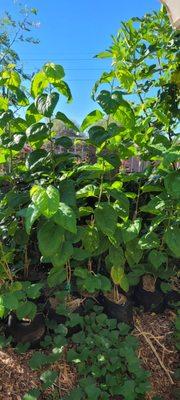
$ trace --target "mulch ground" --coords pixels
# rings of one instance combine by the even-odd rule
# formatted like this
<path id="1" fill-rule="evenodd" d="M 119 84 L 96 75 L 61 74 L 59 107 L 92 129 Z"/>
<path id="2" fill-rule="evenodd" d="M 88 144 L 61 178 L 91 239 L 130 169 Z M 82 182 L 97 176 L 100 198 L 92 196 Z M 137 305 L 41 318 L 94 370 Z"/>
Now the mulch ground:
<path id="1" fill-rule="evenodd" d="M 142 361 L 143 367 L 151 372 L 151 378 L 152 392 L 147 394 L 146 400 L 152 400 L 153 396 L 161 396 L 165 400 L 173 400 L 173 389 L 175 385 L 173 374 L 178 362 L 178 355 L 173 343 L 173 338 L 172 323 L 175 315 L 170 311 L 166 311 L 163 315 L 143 314 L 137 314 L 135 317 L 135 324 L 134 335 L 139 337 L 140 343 L 138 355 Z M 25 393 L 31 389 L 40 387 L 40 376 L 43 371 L 32 371 L 28 365 L 28 362 L 34 351 L 30 351 L 25 354 L 18 354 L 10 347 L 0 351 L 0 400 L 22 400 Z M 56 383 L 55 387 L 59 395 L 59 399 L 76 385 L 77 381 L 76 371 L 69 367 L 64 361 L 57 363 L 51 368 L 57 370 L 59 374 L 59 378 Z M 47 400 L 52 390 L 47 390 L 41 400 Z"/>

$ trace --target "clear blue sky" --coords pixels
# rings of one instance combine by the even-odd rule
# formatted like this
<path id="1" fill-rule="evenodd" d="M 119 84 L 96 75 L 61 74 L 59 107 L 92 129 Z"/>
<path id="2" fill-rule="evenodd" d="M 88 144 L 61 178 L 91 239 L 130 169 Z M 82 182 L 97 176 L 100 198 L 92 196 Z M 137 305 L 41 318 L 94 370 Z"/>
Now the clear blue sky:
<path id="1" fill-rule="evenodd" d="M 69 105 L 62 99 L 59 104 L 59 110 L 64 112 L 72 119 L 80 122 L 86 114 L 97 107 L 90 97 L 91 88 L 104 70 L 108 70 L 109 65 L 109 61 L 105 60 L 99 60 L 92 58 L 95 54 L 108 48 L 111 43 L 111 34 L 115 35 L 119 28 L 121 20 L 126 20 L 134 16 L 141 16 L 147 13 L 160 8 L 160 0 L 44 0 L 21 0 L 22 3 L 32 7 L 36 7 L 39 11 L 37 20 L 40 21 L 40 27 L 35 31 L 35 35 L 40 39 L 40 44 L 36 46 L 30 45 L 20 45 L 17 49 L 23 61 L 26 72 L 32 72 L 40 68 L 43 63 L 49 61 L 55 62 L 63 65 L 66 72 L 66 80 L 69 84 L 73 95 L 73 103 Z M 0 11 L 2 16 L 3 11 L 7 10 L 11 12 L 13 16 L 17 17 L 17 8 L 14 4 L 13 0 L 0 0 Z"/>

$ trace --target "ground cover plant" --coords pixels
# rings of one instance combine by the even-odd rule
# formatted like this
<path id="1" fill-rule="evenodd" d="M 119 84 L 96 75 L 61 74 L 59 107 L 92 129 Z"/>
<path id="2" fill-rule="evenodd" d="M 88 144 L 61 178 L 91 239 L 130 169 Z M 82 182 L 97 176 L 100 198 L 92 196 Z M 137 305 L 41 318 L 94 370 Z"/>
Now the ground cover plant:
<path id="1" fill-rule="evenodd" d="M 65 96 L 68 102 L 72 100 L 71 90 L 65 80 L 65 71 L 61 65 L 46 63 L 32 78 L 29 89 L 24 90 L 23 74 L 11 63 L 2 64 L 0 75 L 0 158 L 1 168 L 0 183 L 1 216 L 0 267 L 0 315 L 6 336 L 10 335 L 13 345 L 20 343 L 19 351 L 24 351 L 31 345 L 49 349 L 50 353 L 36 352 L 30 364 L 33 369 L 52 363 L 61 357 L 67 344 L 73 345 L 66 353 L 68 362 L 76 363 L 80 379 L 79 385 L 67 398 L 90 399 L 121 398 L 126 400 L 141 399 L 149 389 L 146 373 L 141 369 L 135 352 L 136 342 L 129 332 L 133 326 L 132 303 L 143 307 L 145 311 L 163 312 L 169 301 L 169 294 L 177 303 L 179 246 L 180 240 L 179 215 L 180 178 L 178 169 L 179 153 L 178 119 L 179 81 L 178 50 L 179 34 L 171 29 L 164 7 L 161 11 L 123 23 L 110 48 L 96 57 L 112 59 L 112 70 L 104 73 L 95 84 L 92 93 L 97 108 L 85 117 L 80 128 L 58 109 L 59 96 Z M 66 136 L 57 137 L 53 123 L 58 119 L 77 134 L 77 140 L 94 149 L 96 162 L 89 163 L 73 152 L 73 141 Z M 123 162 L 133 157 L 144 161 L 144 169 L 140 172 L 127 173 L 123 167 Z M 104 308 L 110 319 L 96 307 L 91 312 L 82 306 L 88 296 L 95 298 Z M 43 388 L 53 385 L 57 375 L 51 371 L 42 376 Z M 73 326 L 79 331 L 75 333 L 68 333 Z M 58 153 L 59 145 L 63 148 L 64 152 Z M 2 343 L 7 343 L 7 339 L 2 339 Z"/>

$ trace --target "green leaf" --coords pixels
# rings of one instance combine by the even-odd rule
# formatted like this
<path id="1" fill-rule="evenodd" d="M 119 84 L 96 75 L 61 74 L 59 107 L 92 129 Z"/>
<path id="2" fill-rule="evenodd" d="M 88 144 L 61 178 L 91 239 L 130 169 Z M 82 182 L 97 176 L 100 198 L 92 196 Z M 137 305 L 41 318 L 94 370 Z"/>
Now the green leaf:
<path id="1" fill-rule="evenodd" d="M 84 393 L 82 389 L 78 387 L 78 388 L 73 389 L 70 393 L 67 398 L 67 400 L 83 400 L 84 398 Z"/>
<path id="2" fill-rule="evenodd" d="M 55 268 L 59 268 L 65 265 L 66 263 L 70 258 L 73 254 L 73 247 L 71 243 L 67 241 L 65 241 L 55 254 L 51 257 L 51 261 L 53 265 Z"/>
<path id="3" fill-rule="evenodd" d="M 37 310 L 37 306 L 33 303 L 29 301 L 25 302 L 20 304 L 19 305 L 16 311 L 17 315 L 17 316 L 21 321 L 24 318 L 28 318 L 33 319 L 35 317 Z"/>
<path id="4" fill-rule="evenodd" d="M 32 142 L 36 142 L 48 138 L 49 134 L 49 130 L 46 124 L 44 123 L 39 123 L 41 122 L 33 124 L 28 128 L 27 127 L 26 134 L 27 138 L 30 143 Z"/>
<path id="5" fill-rule="evenodd" d="M 70 103 L 72 100 L 72 96 L 71 91 L 67 83 L 62 80 L 61 81 L 57 83 L 58 82 L 54 82 L 53 85 L 59 92 L 61 94 L 67 98 L 67 102 Z"/>
<path id="6" fill-rule="evenodd" d="M 149 262 L 152 264 L 155 269 L 158 269 L 162 264 L 167 262 L 167 257 L 163 252 L 155 250 L 153 250 L 149 253 L 148 258 Z"/>
<path id="7" fill-rule="evenodd" d="M 93 226 L 87 226 L 84 231 L 84 233 L 82 238 L 82 242 L 84 247 L 87 252 L 92 253 L 98 248 L 99 244 L 99 236 L 97 228 Z"/>
<path id="8" fill-rule="evenodd" d="M 48 80 L 48 82 L 53 84 L 55 83 L 59 83 L 61 80 L 65 75 L 64 68 L 60 65 L 52 63 L 46 63 L 43 68 L 43 72 L 44 72 L 46 77 Z"/>
<path id="9" fill-rule="evenodd" d="M 111 205 L 105 203 L 101 203 L 95 210 L 94 214 L 97 227 L 106 235 L 108 236 L 112 236 L 115 232 L 117 224 L 117 214 L 116 212 Z"/>
<path id="10" fill-rule="evenodd" d="M 5 82 L 4 85 L 11 89 L 19 87 L 21 82 L 20 75 L 15 71 L 6 69 L 2 74 L 2 77 Z"/>
<path id="11" fill-rule="evenodd" d="M 24 395 L 23 400 L 38 400 L 39 397 L 41 393 L 40 392 L 38 389 L 31 389 L 28 393 Z"/>
<path id="12" fill-rule="evenodd" d="M 111 246 L 109 250 L 109 259 L 112 265 L 116 267 L 120 267 L 123 268 L 125 263 L 125 259 L 122 247 L 114 248 L 116 247 Z"/>
<path id="13" fill-rule="evenodd" d="M 42 164 L 45 163 L 45 160 L 48 155 L 48 152 L 46 150 L 42 149 L 38 149 L 29 153 L 26 158 L 26 164 L 27 168 L 28 168 L 32 171 L 34 171 L 38 169 L 38 167 L 41 171 L 42 167 Z"/>
<path id="14" fill-rule="evenodd" d="M 135 381 L 133 380 L 128 379 L 126 380 L 125 380 L 124 384 L 120 387 L 119 394 L 123 395 L 124 397 L 124 399 L 129 400 L 134 400 L 138 397 L 137 396 L 135 392 Z"/>
<path id="15" fill-rule="evenodd" d="M 160 244 L 160 241 L 158 235 L 153 232 L 150 232 L 141 237 L 138 243 L 138 244 L 142 250 L 149 249 L 158 248 Z"/>
<path id="16" fill-rule="evenodd" d="M 30 204 L 26 210 L 25 219 L 25 227 L 27 234 L 31 234 L 30 233 L 32 226 L 37 219 L 38 219 L 41 214 L 41 213 L 36 207 L 34 204 Z"/>
<path id="17" fill-rule="evenodd" d="M 39 121 L 43 118 L 43 116 L 39 114 L 37 108 L 36 108 L 34 103 L 33 103 L 27 108 L 26 113 L 26 120 L 29 125 L 31 125 Z"/>
<path id="18" fill-rule="evenodd" d="M 43 72 L 42 70 L 35 74 L 35 76 L 33 78 L 31 85 L 31 95 L 35 98 L 42 93 L 44 89 L 48 86 L 49 82 L 46 75 L 44 71 Z"/>
<path id="19" fill-rule="evenodd" d="M 52 220 L 48 221 L 43 225 L 41 227 L 38 232 L 38 240 L 39 248 L 41 252 L 44 257 L 50 257 L 56 254 L 58 250 L 64 239 L 64 231 L 61 227 L 57 225 L 52 221 L 50 221 Z"/>
<path id="20" fill-rule="evenodd" d="M 133 111 L 129 103 L 122 99 L 121 102 L 121 103 L 115 113 L 113 113 L 113 117 L 116 120 L 126 128 L 133 129 L 135 125 L 135 116 Z"/>
<path id="21" fill-rule="evenodd" d="M 138 264 L 142 257 L 143 253 L 143 252 L 140 248 L 138 244 L 139 239 L 137 238 L 133 239 L 133 240 L 126 243 L 126 248 L 125 255 L 129 265 L 132 267 L 137 264 Z"/>
<path id="22" fill-rule="evenodd" d="M 123 290 L 126 292 L 128 292 L 129 288 L 129 283 L 128 279 L 126 275 L 124 275 L 121 280 L 120 285 L 120 286 L 122 289 Z"/>
<path id="23" fill-rule="evenodd" d="M 70 206 L 75 206 L 76 204 L 76 198 L 75 185 L 73 181 L 69 179 L 61 181 L 59 186 L 59 190 L 61 194 L 61 201 L 65 203 Z"/>
<path id="24" fill-rule="evenodd" d="M 54 287 L 58 285 L 59 285 L 65 281 L 67 277 L 66 274 L 66 270 L 62 269 L 59 269 L 59 267 L 57 268 L 53 268 L 51 269 L 48 277 L 47 280 L 49 287 Z M 58 311 L 57 309 L 56 311 Z"/>
<path id="25" fill-rule="evenodd" d="M 35 105 L 39 113 L 46 117 L 52 117 L 53 113 L 54 110 L 58 102 L 59 98 L 59 94 L 55 92 L 53 92 L 49 94 L 42 94 L 37 97 L 35 101 Z"/>
<path id="26" fill-rule="evenodd" d="M 133 221 L 134 222 L 129 221 L 123 226 L 122 230 L 122 234 L 124 243 L 131 241 L 138 236 L 141 228 L 141 220 L 139 219 L 137 219 Z"/>
<path id="27" fill-rule="evenodd" d="M 168 128 L 170 121 L 168 117 L 165 113 L 158 109 L 156 109 L 155 108 L 154 113 L 158 119 L 162 124 L 167 126 Z"/>
<path id="28" fill-rule="evenodd" d="M 134 77 L 128 69 L 124 68 L 117 68 L 116 74 L 117 78 L 120 82 L 121 86 L 129 91 L 131 91 L 132 90 L 135 83 L 134 81 Z"/>
<path id="29" fill-rule="evenodd" d="M 47 356 L 41 352 L 34 352 L 30 360 L 29 361 L 29 365 L 32 370 L 36 370 L 40 368 L 47 363 Z"/>
<path id="30" fill-rule="evenodd" d="M 16 89 L 16 96 L 18 105 L 23 106 L 25 107 L 29 105 L 29 101 L 27 97 L 23 91 L 21 89 L 17 88 Z"/>
<path id="31" fill-rule="evenodd" d="M 48 371 L 43 372 L 40 377 L 41 381 L 43 381 L 44 385 L 43 383 L 43 388 L 44 390 L 48 388 L 49 387 L 53 386 L 53 385 L 55 382 L 58 376 L 58 372 L 56 371 L 46 370 Z"/>
<path id="32" fill-rule="evenodd" d="M 85 392 L 87 395 L 89 400 L 98 400 L 101 393 L 101 390 L 94 384 L 89 384 L 91 385 L 87 385 L 85 388 Z"/>
<path id="33" fill-rule="evenodd" d="M 7 293 L 3 295 L 3 303 L 4 307 L 8 309 L 9 310 L 16 310 L 18 308 L 19 304 L 18 299 L 16 295 L 16 293 Z"/>
<path id="34" fill-rule="evenodd" d="M 0 97 L 0 111 L 7 111 L 8 109 L 8 105 L 9 101 L 8 98 L 1 96 Z"/>
<path id="35" fill-rule="evenodd" d="M 106 113 L 107 114 L 114 114 L 118 107 L 118 104 L 115 98 L 113 98 L 113 94 L 106 90 L 102 90 L 98 96 L 97 99 L 97 101 L 102 108 Z"/>
<path id="36" fill-rule="evenodd" d="M 165 206 L 165 201 L 159 196 L 154 196 L 148 203 L 140 208 L 141 210 L 142 211 L 147 213 L 156 214 L 158 215 L 159 214 L 164 210 Z"/>
<path id="37" fill-rule="evenodd" d="M 60 121 L 64 122 L 67 127 L 74 130 L 76 132 L 80 131 L 79 130 L 77 126 L 64 114 L 60 112 L 57 112 L 56 116 L 55 118 L 60 120 Z"/>
<path id="38" fill-rule="evenodd" d="M 31 188 L 30 195 L 32 200 L 37 210 L 41 213 L 46 217 L 49 218 L 53 216 L 57 211 L 59 207 L 59 201 L 60 199 L 59 192 L 56 188 L 52 186 L 48 186 L 47 189 L 46 189 L 41 186 L 35 185 Z"/>
<path id="39" fill-rule="evenodd" d="M 91 143 L 96 146 L 99 146 L 105 141 L 109 138 L 109 134 L 108 133 L 104 128 L 105 127 L 98 126 L 94 126 L 90 128 L 88 134 L 89 132 L 89 139 L 90 143 Z"/>
<path id="40" fill-rule="evenodd" d="M 53 217 L 53 221 L 64 228 L 65 229 L 75 234 L 77 233 L 76 220 L 76 216 L 72 208 L 67 205 L 66 204 L 61 202 L 59 205 L 58 211 L 56 213 Z"/>
<path id="41" fill-rule="evenodd" d="M 73 142 L 72 139 L 66 136 L 61 136 L 61 137 L 56 139 L 55 142 L 56 145 L 59 145 L 67 149 L 71 148 L 73 146 Z"/>
<path id="42" fill-rule="evenodd" d="M 124 269 L 120 267 L 113 266 L 111 269 L 111 277 L 113 281 L 114 284 L 117 285 L 121 285 L 121 281 L 124 276 Z"/>
<path id="43" fill-rule="evenodd" d="M 104 115 L 100 110 L 95 110 L 93 111 L 86 116 L 81 125 L 81 131 L 84 131 L 85 130 L 90 126 L 103 119 Z"/>
<path id="44" fill-rule="evenodd" d="M 180 175 L 179 171 L 175 171 L 170 173 L 165 177 L 164 182 L 167 193 L 175 199 L 180 199 Z"/>
<path id="45" fill-rule="evenodd" d="M 170 250 L 172 251 L 175 256 L 175 257 L 179 258 L 180 256 L 180 230 L 178 226 L 171 226 L 169 227 L 168 227 L 165 233 L 164 238 L 165 241 Z"/>

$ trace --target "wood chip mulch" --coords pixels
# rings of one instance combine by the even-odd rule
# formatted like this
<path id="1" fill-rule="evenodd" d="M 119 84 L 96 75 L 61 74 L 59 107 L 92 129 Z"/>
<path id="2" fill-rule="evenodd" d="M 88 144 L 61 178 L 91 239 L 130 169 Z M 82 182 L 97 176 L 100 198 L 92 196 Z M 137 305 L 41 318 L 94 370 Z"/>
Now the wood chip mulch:
<path id="1" fill-rule="evenodd" d="M 175 318 L 175 313 L 167 310 L 162 314 L 157 315 L 148 313 L 135 316 L 135 327 L 134 334 L 140 339 L 139 356 L 142 361 L 142 366 L 152 374 L 150 380 L 152 388 L 151 392 L 146 395 L 146 400 L 151 400 L 155 396 L 162 396 L 163 400 L 174 400 L 173 391 L 174 388 L 177 384 L 174 378 L 174 372 L 178 365 L 178 353 L 174 345 L 173 336 L 173 322 Z"/>
<path id="2" fill-rule="evenodd" d="M 178 355 L 173 343 L 172 336 L 173 336 L 172 327 L 172 323 L 175 316 L 171 311 L 166 311 L 164 314 L 156 315 L 146 313 L 136 315 L 135 320 L 135 324 L 134 335 L 138 337 L 140 341 L 139 352 L 139 356 L 145 369 L 151 371 L 151 379 L 152 391 L 146 395 L 146 400 L 152 400 L 153 396 L 161 396 L 165 400 L 173 400 L 172 394 L 174 385 L 173 372 L 178 362 Z M 31 389 L 40 387 L 40 376 L 43 371 L 32 371 L 28 365 L 28 362 L 34 351 L 30 351 L 25 354 L 17 354 L 11 347 L 0 350 L 0 400 L 22 400 L 24 395 Z M 55 387 L 58 392 L 60 398 L 75 386 L 77 382 L 77 376 L 76 371 L 71 368 L 63 360 L 61 363 L 57 363 L 49 368 L 57 370 L 59 374 L 59 378 L 56 383 Z M 52 390 L 48 390 L 43 396 L 41 400 L 47 400 Z"/>

